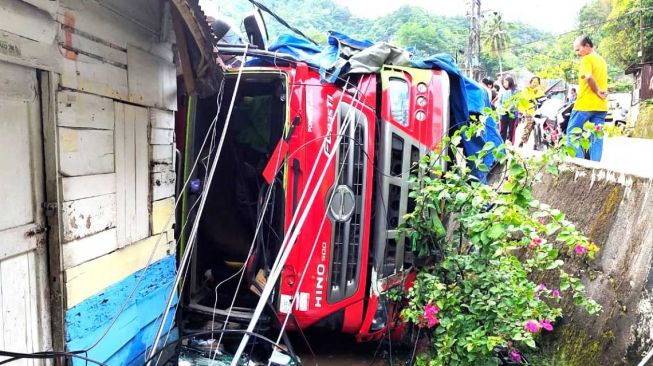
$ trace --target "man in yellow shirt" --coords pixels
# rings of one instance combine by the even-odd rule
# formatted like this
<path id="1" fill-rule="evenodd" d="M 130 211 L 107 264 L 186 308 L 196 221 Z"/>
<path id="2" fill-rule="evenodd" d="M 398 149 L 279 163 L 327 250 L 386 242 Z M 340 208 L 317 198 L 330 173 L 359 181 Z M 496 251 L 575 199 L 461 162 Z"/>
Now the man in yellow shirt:
<path id="1" fill-rule="evenodd" d="M 587 36 L 581 36 L 575 40 L 573 46 L 577 55 L 581 57 L 579 71 L 579 89 L 576 101 L 570 119 L 567 130 L 567 136 L 569 137 L 572 130 L 577 127 L 582 129 L 584 124 L 588 121 L 594 124 L 596 129 L 601 129 L 608 111 L 607 95 L 608 77 L 606 61 L 600 55 L 594 51 L 591 39 Z M 602 153 L 603 143 L 603 138 L 592 139 L 589 150 L 589 159 L 595 161 L 600 161 Z M 583 158 L 587 158 L 586 153 L 580 146 L 577 150 L 576 157 Z"/>

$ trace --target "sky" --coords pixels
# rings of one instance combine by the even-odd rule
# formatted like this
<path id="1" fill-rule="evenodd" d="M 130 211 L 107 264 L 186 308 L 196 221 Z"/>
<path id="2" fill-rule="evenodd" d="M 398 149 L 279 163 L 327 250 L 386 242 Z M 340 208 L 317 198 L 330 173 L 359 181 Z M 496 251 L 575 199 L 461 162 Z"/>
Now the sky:
<path id="1" fill-rule="evenodd" d="M 554 33 L 562 33 L 576 28 L 576 17 L 581 7 L 590 0 L 481 0 L 482 11 L 498 11 L 502 13 L 505 20 L 512 21 L 520 21 L 546 31 Z M 335 0 L 335 2 L 347 7 L 357 15 L 370 18 L 374 18 L 389 13 L 403 5 L 409 5 L 420 6 L 437 15 L 466 15 L 467 5 L 467 0 Z"/>

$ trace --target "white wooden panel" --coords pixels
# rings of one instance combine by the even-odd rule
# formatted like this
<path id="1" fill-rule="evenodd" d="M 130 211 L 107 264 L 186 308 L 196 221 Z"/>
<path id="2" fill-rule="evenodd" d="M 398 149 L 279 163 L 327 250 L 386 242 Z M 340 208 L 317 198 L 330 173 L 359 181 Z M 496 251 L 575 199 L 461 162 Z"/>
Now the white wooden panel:
<path id="1" fill-rule="evenodd" d="M 174 172 L 174 167 L 172 163 L 173 162 L 162 162 L 158 161 L 160 162 L 152 162 L 151 167 L 151 173 L 157 173 Z"/>
<path id="2" fill-rule="evenodd" d="M 37 234 L 39 227 L 35 224 L 31 223 L 25 225 L 0 231 L 0 261 L 6 258 L 17 256 L 36 249 L 38 244 L 38 240 L 42 240 L 42 234 Z"/>
<path id="3" fill-rule="evenodd" d="M 8 99 L 26 101 L 34 101 L 36 98 L 36 76 L 34 70 L 25 67 L 4 62 L 0 62 L 0 99 L 4 100 Z"/>
<path id="4" fill-rule="evenodd" d="M 71 89 L 75 89 L 116 99 L 124 100 L 128 100 L 128 93 L 127 70 L 99 60 L 82 55 L 77 55 L 75 61 L 64 57 L 62 65 L 61 85 Z"/>
<path id="5" fill-rule="evenodd" d="M 147 128 L 149 121 L 147 109 L 115 102 L 115 116 L 116 172 L 117 222 L 117 231 L 118 245 L 121 247 L 149 236 L 149 157 L 147 137 Z"/>
<path id="6" fill-rule="evenodd" d="M 160 240 L 158 235 L 150 237 L 80 265 L 66 270 L 67 307 L 71 308 L 82 301 L 144 267 L 153 251 L 153 263 L 166 256 L 174 253 L 174 243 L 168 239 L 166 233 L 162 233 Z"/>
<path id="7" fill-rule="evenodd" d="M 3 318 L 4 334 L 4 345 L 3 349 L 10 350 L 14 350 L 18 352 L 31 352 L 31 341 L 32 337 L 31 330 L 29 305 L 30 299 L 30 274 L 28 270 L 28 260 L 27 255 L 23 255 L 3 260 L 0 264 L 0 282 L 2 282 L 2 294 L 0 300 Z"/>
<path id="8" fill-rule="evenodd" d="M 170 62 L 131 46 L 128 46 L 127 52 L 128 66 L 129 100 L 133 103 L 173 110 L 177 110 L 176 93 L 176 67 Z"/>
<path id="9" fill-rule="evenodd" d="M 48 44 L 53 44 L 56 33 L 56 22 L 46 13 L 20 0 L 3 0 L 0 4 L 0 30 L 4 30 L 29 39 Z"/>
<path id="10" fill-rule="evenodd" d="M 35 41 L 9 33 L 0 31 L 0 60 L 50 71 L 61 72 L 61 54 L 57 43 L 48 44 Z"/>
<path id="11" fill-rule="evenodd" d="M 116 188 L 125 190 L 125 220 L 126 240 L 125 245 L 135 241 L 136 233 L 136 228 L 135 224 L 136 220 L 136 177 L 135 150 L 136 152 L 134 122 L 136 117 L 135 114 L 136 110 L 129 105 L 125 105 L 125 111 L 124 150 L 125 160 L 123 165 L 124 171 L 118 172 L 118 176 L 124 176 L 124 186 Z"/>
<path id="12" fill-rule="evenodd" d="M 73 176 L 110 173 L 114 171 L 114 150 L 113 131 L 107 130 L 96 130 L 74 129 L 59 127 L 60 167 L 61 174 L 65 176 Z"/>
<path id="13" fill-rule="evenodd" d="M 111 252 L 118 248 L 117 244 L 116 229 L 113 228 L 84 238 L 63 244 L 63 260 L 65 269 L 71 268 Z"/>
<path id="14" fill-rule="evenodd" d="M 153 162 L 161 162 L 165 163 L 172 164 L 173 160 L 173 145 L 152 145 L 152 158 Z"/>
<path id="15" fill-rule="evenodd" d="M 33 221 L 34 217 L 33 183 L 31 169 L 31 155 L 28 119 L 30 106 L 28 102 L 7 100 L 0 96 L 0 145 L 3 151 L 12 153 L 0 153 L 0 208 L 4 209 L 0 217 L 0 230 L 25 224 Z M 5 77 L 0 73 L 0 78 Z"/>
<path id="16" fill-rule="evenodd" d="M 128 107 L 135 110 L 134 116 L 135 161 L 135 226 L 135 232 L 134 241 L 142 239 L 149 236 L 149 199 L 150 185 L 149 162 L 149 154 L 148 133 L 149 117 L 147 109 L 133 106 Z"/>
<path id="17" fill-rule="evenodd" d="M 61 27 L 59 31 L 59 38 L 62 40 L 63 48 L 67 50 L 73 51 L 73 53 L 67 53 L 66 56 L 72 59 L 76 57 L 74 53 L 88 54 L 87 56 L 108 62 L 116 64 L 116 66 L 127 65 L 127 55 L 125 50 L 114 47 L 110 47 L 109 45 L 87 38 L 87 34 L 82 34 L 74 33 L 74 29 L 66 27 Z"/>
<path id="18" fill-rule="evenodd" d="M 170 43 L 162 43 L 158 33 L 149 30 L 129 20 L 132 14 L 120 15 L 113 11 L 106 5 L 106 1 L 61 0 L 58 19 L 63 24 L 66 17 L 73 22 L 75 28 L 93 35 L 105 41 L 126 49 L 129 43 L 171 62 L 173 58 L 173 52 Z M 141 10 L 141 14 L 135 16 L 153 16 L 145 10 Z M 142 3 L 140 1 L 133 1 L 132 6 Z"/>
<path id="19" fill-rule="evenodd" d="M 36 7 L 45 11 L 49 14 L 54 17 L 58 8 L 59 4 L 59 0 L 22 0 Z"/>
<path id="20" fill-rule="evenodd" d="M 43 264 L 45 260 L 43 218 L 39 207 L 43 200 L 43 150 L 38 96 L 35 92 L 35 70 L 23 67 L 13 66 L 0 62 L 0 145 L 4 151 L 0 155 L 0 209 L 4 210 L 0 216 L 0 343 L 3 349 L 32 352 L 51 348 L 49 340 L 49 314 L 42 295 L 47 291 L 47 279 L 43 274 Z M 5 1 L 0 4 L 0 14 L 5 14 L 15 3 Z M 0 27 L 8 25 L 3 22 L 16 20 L 4 18 Z M 35 364 L 31 361 L 22 361 L 18 364 Z"/>
<path id="21" fill-rule="evenodd" d="M 93 197 L 117 192 L 116 191 L 116 173 L 110 173 L 108 174 L 103 174 L 62 178 L 62 188 L 64 201 L 71 201 L 79 199 Z"/>
<path id="22" fill-rule="evenodd" d="M 150 143 L 154 145 L 169 145 L 173 143 L 173 137 L 174 131 L 167 129 L 151 128 L 151 134 Z"/>
<path id="23" fill-rule="evenodd" d="M 57 93 L 57 122 L 58 126 L 71 127 L 83 127 L 97 129 L 113 130 L 114 126 L 114 108 L 112 100 L 95 95 L 70 91 L 61 91 Z"/>
<path id="24" fill-rule="evenodd" d="M 64 230 L 63 238 L 66 243 L 75 240 L 115 227 L 116 207 L 116 197 L 115 193 L 68 202 L 64 202 L 62 209 L 62 218 Z"/>
<path id="25" fill-rule="evenodd" d="M 124 173 L 125 155 L 125 110 L 124 103 L 114 102 L 115 116 L 115 157 L 116 185 L 115 189 L 116 193 L 117 207 L 116 227 L 117 231 L 117 242 L 120 247 L 124 246 L 126 242 L 126 224 L 125 201 L 125 177 Z"/>
<path id="26" fill-rule="evenodd" d="M 150 118 L 151 124 L 150 122 L 152 128 L 167 129 L 172 130 L 175 128 L 174 113 L 170 111 L 166 111 L 158 109 L 152 108 L 150 110 Z"/>
<path id="27" fill-rule="evenodd" d="M 151 178 L 152 182 L 152 199 L 156 201 L 166 198 L 174 196 L 175 192 L 175 183 L 176 177 L 174 171 L 166 171 L 168 172 L 153 173 Z"/>

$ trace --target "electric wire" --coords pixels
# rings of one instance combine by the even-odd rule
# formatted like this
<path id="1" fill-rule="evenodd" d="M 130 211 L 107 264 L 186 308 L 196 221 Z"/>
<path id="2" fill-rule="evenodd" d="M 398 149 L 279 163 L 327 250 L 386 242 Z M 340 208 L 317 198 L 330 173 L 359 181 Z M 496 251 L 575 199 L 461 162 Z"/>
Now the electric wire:
<path id="1" fill-rule="evenodd" d="M 28 353 L 0 351 L 0 356 L 7 357 L 11 357 L 8 359 L 0 361 L 0 365 L 8 364 L 12 362 L 18 361 L 22 359 L 54 359 L 62 357 L 71 358 L 77 358 L 98 365 L 104 366 L 108 366 L 107 364 L 81 355 L 77 353 L 73 352 L 44 352 Z"/>
<path id="2" fill-rule="evenodd" d="M 292 228 L 290 235 L 285 236 L 279 253 L 276 258 L 266 285 L 263 290 L 259 301 L 256 307 L 252 318 L 248 326 L 248 331 L 252 331 L 255 326 L 268 298 L 271 294 L 274 286 L 280 275 L 282 266 L 286 261 L 295 244 L 295 242 L 313 204 L 328 168 L 337 150 L 333 148 L 332 152 L 327 152 L 325 166 L 314 184 L 312 181 L 312 177 L 317 168 L 318 163 L 320 159 L 316 159 L 306 184 L 307 187 L 313 184 L 315 186 L 304 208 L 303 203 L 309 189 L 303 190 L 298 207 L 302 207 L 303 211 L 297 210 L 294 215 L 289 226 Z M 249 339 L 248 335 L 244 335 L 232 361 L 232 366 L 236 365 Z M 342 92 L 338 103 L 335 108 L 337 110 L 340 106 L 345 93 Z M 334 146 L 338 146 L 340 142 L 341 138 L 337 137 L 334 142 Z M 332 126 L 337 114 L 335 112 L 329 126 Z M 352 109 L 349 109 L 346 117 L 347 125 L 350 120 L 348 116 Z M 331 140 L 324 139 L 323 146 L 326 147 L 326 142 Z M 294 224 L 297 219 L 297 225 Z"/>
<path id="3" fill-rule="evenodd" d="M 292 26 L 279 16 L 267 7 L 259 2 L 255 0 L 247 0 L 255 6 L 260 9 L 267 13 L 280 23 L 292 31 L 306 39 L 312 43 L 318 46 L 318 43 L 306 35 L 298 29 Z"/>
<path id="4" fill-rule="evenodd" d="M 326 221 L 327 215 L 326 210 L 319 227 L 316 233 L 315 240 L 311 248 L 311 250 L 308 256 L 309 260 L 307 260 L 296 288 L 297 288 L 291 299 L 289 308 L 279 333 L 277 340 L 277 344 L 279 343 L 286 326 L 294 307 L 295 302 L 297 299 L 310 263 L 310 258 L 312 258 L 319 240 L 319 236 L 316 234 L 321 232 Z M 341 175 L 345 165 L 342 164 L 335 180 L 337 182 Z M 332 193 L 325 207 L 329 207 L 334 199 L 334 195 Z M 352 145 L 350 142 L 344 158 L 346 158 L 352 149 Z M 358 116 L 356 116 L 353 129 L 355 131 L 358 126 Z M 355 110 L 353 105 L 349 107 Z M 355 139 L 352 143 L 356 144 Z M 336 145 L 332 148 L 337 149 Z M 358 101 L 357 97 L 354 101 Z M 338 135 L 344 135 L 343 133 Z M 345 135 L 347 137 L 351 136 Z"/>
<path id="5" fill-rule="evenodd" d="M 165 345 L 156 351 L 155 354 L 148 358 L 145 362 L 145 364 L 152 362 L 157 355 L 162 352 L 166 349 L 183 341 L 187 339 L 208 335 L 212 335 L 217 333 L 228 334 L 247 334 L 248 336 L 255 337 L 264 341 L 270 344 L 274 347 L 282 351 L 286 351 L 283 348 L 277 345 L 269 338 L 257 333 L 253 332 L 249 332 L 245 330 L 233 329 L 226 329 L 224 330 L 204 331 L 192 333 L 187 335 L 181 336 L 177 339 Z M 298 365 L 302 365 L 298 358 L 294 355 L 290 355 L 291 359 Z"/>
<path id="6" fill-rule="evenodd" d="M 211 135 L 211 142 L 209 146 L 209 150 L 207 156 L 201 160 L 205 169 L 203 182 L 207 182 L 208 167 L 208 163 L 214 151 L 215 140 L 217 131 L 214 127 L 209 132 Z M 201 200 L 201 199 L 197 199 L 188 211 L 184 224 L 179 233 L 184 233 L 190 221 L 191 216 L 195 208 Z M 218 95 L 216 116 L 219 116 L 222 105 L 222 101 L 224 94 L 222 89 Z M 182 280 L 180 283 L 185 283 L 190 266 L 187 266 L 184 271 Z M 179 305 L 179 300 L 175 305 L 172 315 L 174 317 L 176 316 Z M 163 342 L 164 345 L 168 343 L 169 337 L 172 332 L 168 331 Z M 208 194 L 208 188 L 203 187 L 200 197 L 201 198 L 201 195 Z M 161 357 L 164 353 L 160 353 L 155 364 L 158 365 Z M 201 148 L 199 154 L 201 154 L 202 150 Z M 222 84 L 224 86 L 224 79 Z"/>
<path id="7" fill-rule="evenodd" d="M 184 268 L 188 263 L 189 258 L 195 247 L 195 239 L 197 232 L 199 222 L 199 218 L 202 214 L 208 195 L 207 193 L 201 197 L 196 219 L 193 224 L 189 238 L 189 245 L 180 262 L 178 274 L 175 279 L 175 284 L 172 289 L 168 298 L 167 304 L 150 353 L 150 357 L 156 351 L 169 310 L 181 278 L 179 273 L 183 272 Z M 212 166 L 205 186 L 210 187 L 222 150 L 223 145 L 231 118 L 238 88 L 239 88 L 241 78 L 244 68 L 240 68 L 229 108 L 227 114 L 225 122 Z M 245 50 L 242 57 L 245 59 L 249 48 L 245 46 Z M 217 114 L 213 121 L 217 121 Z"/>

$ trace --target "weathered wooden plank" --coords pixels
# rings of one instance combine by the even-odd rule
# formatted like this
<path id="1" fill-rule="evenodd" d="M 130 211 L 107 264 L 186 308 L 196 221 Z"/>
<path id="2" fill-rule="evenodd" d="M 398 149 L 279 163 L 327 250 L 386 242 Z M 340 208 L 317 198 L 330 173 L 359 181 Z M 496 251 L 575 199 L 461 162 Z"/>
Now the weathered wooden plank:
<path id="1" fill-rule="evenodd" d="M 127 55 L 125 50 L 117 47 L 112 47 L 97 40 L 91 35 L 84 32 L 77 32 L 72 26 L 61 26 L 59 32 L 59 39 L 63 40 L 60 44 L 65 50 L 73 52 L 66 53 L 66 56 L 72 58 L 76 57 L 73 53 L 81 54 L 118 66 L 126 67 L 127 63 Z"/>
<path id="2" fill-rule="evenodd" d="M 172 164 L 173 162 L 173 145 L 154 145 L 151 147 L 152 151 L 152 162 L 159 162 L 163 163 Z"/>
<path id="3" fill-rule="evenodd" d="M 67 88 L 75 89 L 99 95 L 121 100 L 128 100 L 128 91 L 127 70 L 123 68 L 80 54 L 75 56 L 75 59 L 64 58 L 62 62 L 62 66 L 61 85 Z"/>
<path id="4" fill-rule="evenodd" d="M 128 46 L 127 52 L 129 93 L 129 101 L 138 104 L 172 110 L 177 110 L 176 91 L 176 70 L 173 64 L 170 62 L 148 53 L 136 47 Z"/>
<path id="5" fill-rule="evenodd" d="M 116 173 L 110 173 L 108 174 L 103 174 L 83 176 L 73 177 L 66 177 L 62 178 L 62 183 L 63 197 L 64 201 L 70 201 L 114 193 L 116 192 Z"/>
<path id="6" fill-rule="evenodd" d="M 174 112 L 161 110 L 154 108 L 150 108 L 150 122 L 151 128 L 155 128 L 164 129 L 174 130 L 175 126 L 174 116 Z"/>
<path id="7" fill-rule="evenodd" d="M 175 201 L 174 197 L 170 197 L 165 199 L 153 202 L 152 207 L 152 233 L 157 234 L 161 232 L 166 231 L 171 229 L 175 222 L 174 209 Z M 166 227 L 166 223 L 168 224 Z"/>
<path id="8" fill-rule="evenodd" d="M 69 242 L 75 240 L 115 227 L 116 221 L 116 194 L 105 195 L 67 202 L 64 202 L 62 209 L 62 217 L 64 229 L 63 236 L 64 242 Z"/>
<path id="9" fill-rule="evenodd" d="M 153 262 L 174 253 L 174 246 L 169 242 L 165 233 L 160 238 L 157 234 L 103 256 L 66 270 L 67 305 L 69 309 L 111 285 L 116 283 L 131 274 L 141 269 L 146 265 L 150 255 L 154 249 Z"/>
<path id="10" fill-rule="evenodd" d="M 90 94 L 71 91 L 61 91 L 57 93 L 57 122 L 58 126 L 82 128 L 80 127 L 99 129 L 114 130 L 114 119 L 115 121 L 113 101 L 110 99 Z"/>
<path id="11" fill-rule="evenodd" d="M 59 127 L 60 169 L 61 174 L 65 176 L 75 176 L 96 174 L 111 173 L 114 171 L 114 152 L 113 131 L 107 130 L 96 130 L 74 129 L 63 127 Z"/>
<path id="12" fill-rule="evenodd" d="M 0 261 L 12 257 L 17 256 L 36 249 L 40 235 L 35 233 L 38 231 L 38 226 L 32 223 L 20 226 L 13 228 L 0 231 Z"/>
<path id="13" fill-rule="evenodd" d="M 153 173 L 162 173 L 172 171 L 175 169 L 171 162 L 170 163 L 160 162 L 152 162 L 150 168 L 150 172 Z"/>
<path id="14" fill-rule="evenodd" d="M 31 352 L 31 342 L 28 343 L 28 337 L 31 338 L 29 334 L 25 334 L 25 330 L 29 328 L 30 325 L 27 320 L 28 311 L 26 311 L 30 300 L 28 283 L 30 275 L 28 268 L 28 260 L 26 255 L 20 255 L 4 260 L 0 262 L 0 279 L 2 279 L 2 295 L 0 298 L 0 306 L 4 329 L 4 349 L 11 349 L 20 352 Z M 22 336 L 17 336 L 16 331 L 20 331 Z"/>
<path id="15" fill-rule="evenodd" d="M 54 18 L 56 14 L 56 12 L 59 6 L 59 1 L 57 0 L 21 0 L 47 12 L 50 16 Z"/>
<path id="16" fill-rule="evenodd" d="M 0 62 L 0 75 L 2 82 L 0 82 L 0 100 L 3 100 L 3 105 L 7 99 L 31 102 L 36 100 L 36 76 L 34 70 L 25 67 L 4 62 Z M 23 107 L 22 109 L 27 109 Z"/>
<path id="17" fill-rule="evenodd" d="M 175 188 L 176 178 L 174 171 L 169 171 L 165 172 L 157 173 L 152 173 L 151 177 L 152 185 L 152 199 L 155 201 L 174 196 L 175 192 Z"/>
<path id="18" fill-rule="evenodd" d="M 135 184 L 136 180 L 136 174 L 135 153 L 136 149 L 135 142 L 135 132 L 134 127 L 136 110 L 129 105 L 125 105 L 125 127 L 124 134 L 125 138 L 124 147 L 124 152 L 125 160 L 123 166 L 125 170 L 121 173 L 124 177 L 124 185 L 121 189 L 125 191 L 125 223 L 126 241 L 122 245 L 131 243 L 137 240 L 136 229 L 136 188 Z"/>
<path id="19" fill-rule="evenodd" d="M 53 44 L 56 34 L 56 22 L 46 13 L 20 0 L 4 0 L 2 6 L 0 6 L 0 19 L 3 19 L 0 23 L 0 29 L 39 42 L 47 44 Z"/>
<path id="20" fill-rule="evenodd" d="M 135 227 L 135 235 L 134 240 L 139 240 L 149 236 L 150 227 L 149 226 L 149 201 L 150 185 L 149 162 L 148 128 L 149 122 L 147 109 L 133 106 L 129 106 L 135 109 L 134 129 L 135 149 L 135 216 L 136 220 L 132 223 Z"/>
<path id="21" fill-rule="evenodd" d="M 116 229 L 112 228 L 87 237 L 63 244 L 63 253 L 64 269 L 72 268 L 90 260 L 94 259 L 118 249 L 116 233 Z"/>
<path id="22" fill-rule="evenodd" d="M 172 130 L 166 129 L 152 128 L 150 134 L 151 134 L 150 139 L 150 144 L 157 145 L 171 145 L 173 142 L 174 131 Z"/>
<path id="23" fill-rule="evenodd" d="M 61 0 L 57 18 L 59 22 L 63 24 L 67 21 L 73 23 L 75 28 L 93 35 L 106 42 L 125 49 L 129 43 L 171 62 L 173 58 L 173 51 L 169 42 L 161 42 L 157 29 L 150 29 L 130 20 L 135 14 L 118 14 L 107 1 L 100 2 L 80 0 Z M 152 12 L 142 11 L 135 16 L 152 16 Z M 142 1 L 137 1 L 131 6 L 141 5 Z"/>
<path id="24" fill-rule="evenodd" d="M 5 153 L 0 153 L 0 208 L 4 209 L 0 217 L 0 230 L 33 222 L 34 214 L 33 181 L 31 171 L 31 155 L 29 129 L 30 104 L 23 101 L 10 100 L 0 97 L 0 145 Z M 0 72 L 5 71 L 0 66 Z"/>
<path id="25" fill-rule="evenodd" d="M 125 186 L 126 186 L 124 173 L 125 167 L 125 112 L 123 103 L 114 102 L 115 118 L 115 132 L 114 136 L 115 144 L 115 154 L 116 188 L 115 186 L 117 205 L 117 215 L 116 222 L 118 247 L 123 247 L 126 243 L 126 229 Z"/>
<path id="26" fill-rule="evenodd" d="M 0 31 L 0 60 L 8 62 L 40 69 L 60 72 L 61 68 L 61 60 L 59 48 L 55 43 L 49 44 L 39 42 L 15 35 L 14 34 Z"/>

